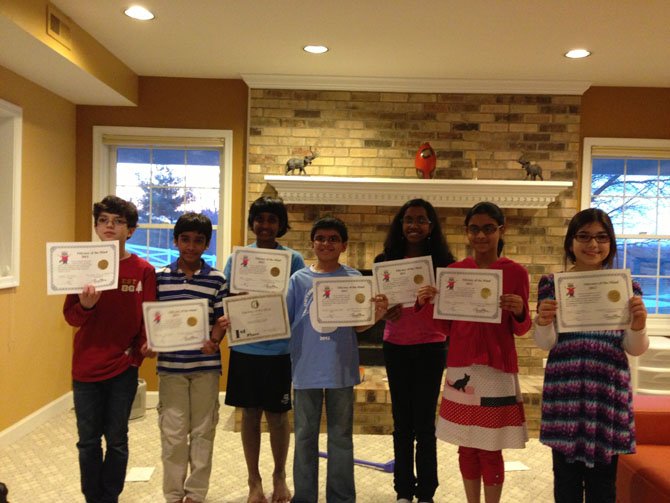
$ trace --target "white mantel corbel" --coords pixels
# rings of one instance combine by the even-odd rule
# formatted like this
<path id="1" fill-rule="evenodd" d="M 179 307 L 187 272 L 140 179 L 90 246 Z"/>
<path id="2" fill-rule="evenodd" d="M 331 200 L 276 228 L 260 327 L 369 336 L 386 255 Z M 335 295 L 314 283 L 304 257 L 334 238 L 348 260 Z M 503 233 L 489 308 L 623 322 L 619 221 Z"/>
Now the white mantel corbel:
<path id="1" fill-rule="evenodd" d="M 553 181 L 467 180 L 392 178 L 368 178 L 317 176 L 265 175 L 264 179 L 268 184 L 272 185 L 284 202 L 290 204 L 370 205 L 381 206 L 402 206 L 408 199 L 423 198 L 437 207 L 454 207 L 467 208 L 481 201 L 491 201 L 503 208 L 546 208 L 564 190 L 573 186 L 571 181 Z"/>

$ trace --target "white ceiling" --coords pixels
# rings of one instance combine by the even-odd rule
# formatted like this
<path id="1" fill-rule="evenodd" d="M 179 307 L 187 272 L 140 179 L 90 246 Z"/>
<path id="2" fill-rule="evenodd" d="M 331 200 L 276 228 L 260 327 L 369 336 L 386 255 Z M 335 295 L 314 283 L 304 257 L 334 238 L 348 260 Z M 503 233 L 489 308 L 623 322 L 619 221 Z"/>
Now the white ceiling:
<path id="1" fill-rule="evenodd" d="M 141 23 L 123 16 L 126 0 L 52 0 L 54 4 L 131 68 L 137 75 L 209 78 L 244 78 L 251 86 L 278 87 L 305 82 L 305 87 L 338 88 L 367 88 L 418 90 L 509 91 L 529 92 L 544 85 L 550 90 L 563 85 L 586 89 L 588 85 L 670 87 L 670 0 L 213 0 L 139 0 L 156 14 L 156 20 Z M 589 48 L 593 55 L 583 60 L 568 60 L 562 53 L 577 47 Z M 332 49 L 323 56 L 311 55 L 301 51 L 305 44 L 325 44 Z"/>

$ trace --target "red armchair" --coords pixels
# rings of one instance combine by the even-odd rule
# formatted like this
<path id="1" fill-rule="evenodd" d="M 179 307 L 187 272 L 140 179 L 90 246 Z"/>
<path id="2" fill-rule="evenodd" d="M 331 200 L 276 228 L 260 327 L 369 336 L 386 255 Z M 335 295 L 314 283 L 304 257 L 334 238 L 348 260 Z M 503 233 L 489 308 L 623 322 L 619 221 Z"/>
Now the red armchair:
<path id="1" fill-rule="evenodd" d="M 650 395 L 635 395 L 634 400 L 634 407 L 637 447 L 637 453 L 619 456 L 617 478 L 617 503 L 670 503 L 670 396 Z"/>

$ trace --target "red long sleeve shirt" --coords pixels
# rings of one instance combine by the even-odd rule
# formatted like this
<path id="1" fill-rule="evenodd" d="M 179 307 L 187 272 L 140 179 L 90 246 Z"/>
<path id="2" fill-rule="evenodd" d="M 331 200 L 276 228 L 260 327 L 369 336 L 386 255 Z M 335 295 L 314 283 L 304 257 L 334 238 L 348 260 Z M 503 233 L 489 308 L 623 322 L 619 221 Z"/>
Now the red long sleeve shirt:
<path id="1" fill-rule="evenodd" d="M 72 326 L 79 328 L 74 337 L 74 346 L 72 364 L 72 376 L 75 381 L 92 382 L 106 380 L 122 373 L 131 365 L 139 366 L 143 359 L 140 350 L 146 339 L 143 322 L 142 302 L 156 300 L 156 280 L 154 267 L 146 261 L 134 255 L 120 261 L 119 268 L 119 281 L 117 290 L 104 291 L 95 306 L 89 310 L 84 309 L 79 302 L 78 295 L 71 294 L 66 297 L 63 310 L 66 321 Z"/>

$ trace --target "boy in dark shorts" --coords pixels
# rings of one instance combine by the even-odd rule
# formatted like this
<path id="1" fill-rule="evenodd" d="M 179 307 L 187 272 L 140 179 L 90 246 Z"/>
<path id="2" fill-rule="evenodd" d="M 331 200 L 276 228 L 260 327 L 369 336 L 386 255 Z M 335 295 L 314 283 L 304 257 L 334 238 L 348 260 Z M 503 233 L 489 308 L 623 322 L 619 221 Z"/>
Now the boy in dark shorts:
<path id="1" fill-rule="evenodd" d="M 290 428 L 287 413 L 291 408 L 291 365 L 288 346 L 290 342 L 286 339 L 234 346 L 231 350 L 225 404 L 242 408 L 241 438 L 248 471 L 249 503 L 266 503 L 259 466 L 261 435 L 261 419 L 264 411 L 267 420 L 274 463 L 272 503 L 288 503 L 292 497 L 286 482 L 285 467 L 290 439 Z M 291 274 L 304 267 L 304 261 L 298 252 L 282 246 L 277 242 L 277 238 L 283 236 L 289 228 L 287 210 L 281 200 L 263 196 L 254 201 L 249 209 L 248 226 L 256 236 L 256 242 L 249 247 L 292 251 Z M 230 257 L 224 269 L 224 276 L 230 280 L 231 266 Z"/>

